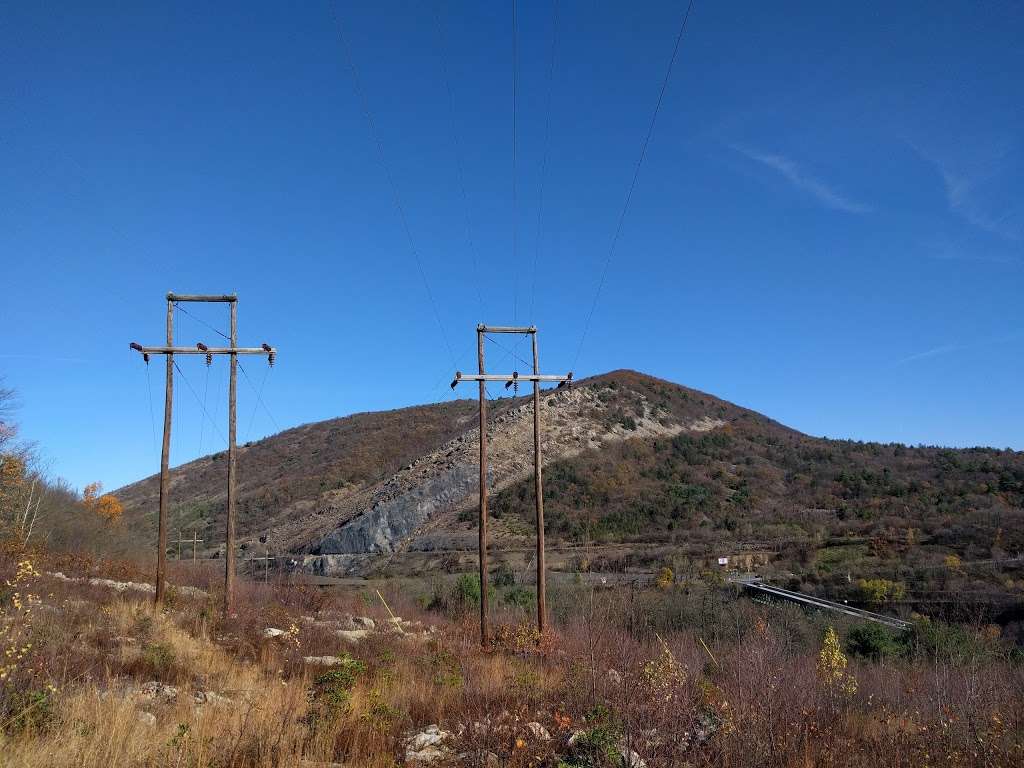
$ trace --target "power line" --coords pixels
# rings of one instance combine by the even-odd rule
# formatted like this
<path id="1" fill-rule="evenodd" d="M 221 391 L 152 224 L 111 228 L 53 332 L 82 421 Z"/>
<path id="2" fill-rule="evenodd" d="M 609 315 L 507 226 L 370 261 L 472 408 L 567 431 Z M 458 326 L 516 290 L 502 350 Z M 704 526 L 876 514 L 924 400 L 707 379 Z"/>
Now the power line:
<path id="1" fill-rule="evenodd" d="M 479 270 L 479 254 L 474 236 L 468 195 L 466 188 L 460 136 L 458 131 L 454 95 L 449 71 L 446 39 L 438 4 L 435 8 L 436 27 L 438 34 L 442 66 L 449 105 L 450 124 L 456 160 L 457 176 L 463 203 L 467 241 L 471 255 L 475 287 L 481 317 L 483 314 L 483 300 Z"/>
<path id="2" fill-rule="evenodd" d="M 511 32 L 512 40 L 512 207 L 512 235 L 513 291 L 513 307 L 512 316 L 514 325 L 517 318 L 518 286 L 518 270 L 516 266 L 518 254 L 518 195 L 517 172 L 517 134 L 518 112 L 517 107 L 518 97 L 518 56 L 517 33 L 517 5 L 516 0 L 512 0 L 512 28 Z"/>
<path id="3" fill-rule="evenodd" d="M 440 316 L 426 273 L 412 234 L 396 181 L 387 162 L 383 142 L 379 134 L 356 68 L 353 56 L 345 34 L 341 19 L 333 2 L 330 7 L 335 20 L 335 26 L 352 76 L 354 90 L 361 104 L 371 135 L 377 146 L 379 160 L 392 191 L 393 199 L 399 218 L 425 289 L 435 320 L 453 365 L 457 364 Z"/>
<path id="4" fill-rule="evenodd" d="M 204 388 L 203 403 L 204 408 L 207 401 L 210 373 L 210 368 L 209 364 L 206 368 Z M 201 420 L 201 426 L 199 444 L 198 455 L 202 457 L 202 446 L 204 434 L 205 422 Z"/>
<path id="5" fill-rule="evenodd" d="M 149 405 L 149 412 L 151 421 L 152 443 L 153 454 L 157 454 L 156 439 L 155 419 L 153 403 L 152 390 L 150 371 L 148 363 L 144 363 L 145 367 L 145 372 Z"/>
<path id="6" fill-rule="evenodd" d="M 261 381 L 257 395 L 257 400 L 254 404 L 249 424 L 248 425 L 246 433 L 246 442 L 248 442 L 251 436 L 252 428 L 259 403 L 262 399 L 262 392 L 271 368 L 268 366 L 265 371 Z"/>
<path id="7" fill-rule="evenodd" d="M 221 438 L 226 443 L 227 439 L 219 429 L 206 409 L 204 404 L 200 401 L 197 393 L 181 369 L 176 360 L 173 363 L 174 367 L 180 375 L 182 379 L 186 384 L 198 403 L 203 413 L 210 422 L 214 429 Z"/>
<path id="8" fill-rule="evenodd" d="M 497 341 L 493 336 L 485 335 L 485 338 L 506 352 L 508 356 L 515 358 L 519 362 L 529 367 L 531 367 L 532 363 L 522 358 L 512 349 Z"/>
<path id="9" fill-rule="evenodd" d="M 210 329 L 224 338 L 230 341 L 230 336 L 224 333 L 212 325 L 186 310 L 181 304 L 176 302 L 175 305 L 175 309 L 187 315 L 194 320 Z"/>
<path id="10" fill-rule="evenodd" d="M 548 71 L 546 115 L 545 122 L 544 145 L 541 164 L 539 194 L 531 291 L 530 313 L 528 318 L 531 323 L 535 322 L 535 303 L 537 276 L 541 238 L 545 188 L 550 146 L 550 134 L 554 71 L 555 65 L 558 40 L 558 0 L 552 0 L 552 40 Z"/>
<path id="11" fill-rule="evenodd" d="M 587 316 L 580 342 L 572 367 L 575 370 L 595 311 L 622 228 L 638 178 L 641 167 L 644 161 L 671 75 L 693 6 L 695 0 L 689 0 L 675 42 L 672 54 L 662 84 L 654 111 L 634 171 L 621 213 L 619 217 L 590 310 Z"/>
<path id="12" fill-rule="evenodd" d="M 278 432 L 282 431 L 281 427 L 265 403 L 260 392 L 256 389 L 241 362 L 239 360 L 238 365 L 239 370 L 243 373 L 243 376 L 256 395 L 258 403 L 262 406 L 274 425 Z"/>

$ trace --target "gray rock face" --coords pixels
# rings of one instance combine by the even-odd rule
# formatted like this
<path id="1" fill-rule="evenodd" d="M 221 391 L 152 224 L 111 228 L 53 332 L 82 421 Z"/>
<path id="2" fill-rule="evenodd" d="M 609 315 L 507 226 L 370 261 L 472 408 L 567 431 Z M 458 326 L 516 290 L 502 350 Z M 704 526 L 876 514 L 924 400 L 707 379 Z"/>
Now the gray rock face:
<path id="1" fill-rule="evenodd" d="M 436 475 L 425 477 L 421 484 L 390 499 L 378 501 L 370 510 L 325 536 L 316 549 L 316 554 L 351 554 L 371 552 L 393 552 L 396 544 L 412 533 L 439 511 L 449 508 L 469 495 L 477 484 L 476 469 L 460 463 Z"/>

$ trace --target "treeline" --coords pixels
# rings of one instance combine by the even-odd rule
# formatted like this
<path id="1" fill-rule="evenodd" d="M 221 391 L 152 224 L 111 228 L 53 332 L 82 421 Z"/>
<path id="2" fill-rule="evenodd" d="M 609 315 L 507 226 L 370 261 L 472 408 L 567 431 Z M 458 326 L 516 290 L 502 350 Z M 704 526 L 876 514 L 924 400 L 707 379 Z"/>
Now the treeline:
<path id="1" fill-rule="evenodd" d="M 121 522 L 122 506 L 113 494 L 104 494 L 100 483 L 89 484 L 80 494 L 64 480 L 49 473 L 46 462 L 36 445 L 21 438 L 18 425 L 13 416 L 17 406 L 16 394 L 12 389 L 0 386 L 0 537 L 26 545 L 43 544 L 54 549 L 65 549 L 85 553 L 116 555 L 132 555 L 139 551 L 138 543 Z"/>

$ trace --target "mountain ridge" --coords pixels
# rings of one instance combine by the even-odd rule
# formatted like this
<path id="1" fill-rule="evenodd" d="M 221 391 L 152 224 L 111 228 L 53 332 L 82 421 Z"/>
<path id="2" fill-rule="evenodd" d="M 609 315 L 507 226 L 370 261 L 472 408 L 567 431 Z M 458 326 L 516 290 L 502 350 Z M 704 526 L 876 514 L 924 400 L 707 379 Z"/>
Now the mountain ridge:
<path id="1" fill-rule="evenodd" d="M 823 530 L 865 533 L 885 524 L 926 529 L 951 525 L 957 515 L 978 529 L 981 517 L 1018 520 L 1024 493 L 1024 462 L 1016 452 L 982 448 L 952 449 L 838 440 L 808 436 L 752 410 L 699 391 L 624 368 L 579 381 L 569 388 L 543 390 L 542 430 L 549 537 L 553 542 L 591 540 L 627 542 L 720 541 L 726 538 L 815 537 Z M 239 531 L 242 545 L 295 555 L 323 572 L 363 570 L 370 555 L 390 561 L 401 554 L 472 550 L 475 538 L 478 432 L 476 400 L 459 400 L 380 412 L 370 412 L 302 425 L 239 448 Z M 523 397 L 491 400 L 488 419 L 495 546 L 519 547 L 532 537 L 532 399 Z M 172 469 L 172 527 L 197 527 L 207 542 L 222 540 L 225 483 L 222 453 Z M 158 485 L 154 476 L 119 490 L 129 524 L 151 529 Z M 988 524 L 968 537 L 973 546 L 994 533 Z"/>

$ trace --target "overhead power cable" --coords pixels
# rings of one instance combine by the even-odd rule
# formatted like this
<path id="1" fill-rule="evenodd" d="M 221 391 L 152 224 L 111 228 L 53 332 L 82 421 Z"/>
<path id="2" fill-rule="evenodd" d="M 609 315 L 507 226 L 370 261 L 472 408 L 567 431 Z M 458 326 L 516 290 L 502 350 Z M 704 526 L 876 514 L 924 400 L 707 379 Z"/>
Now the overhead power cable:
<path id="1" fill-rule="evenodd" d="M 516 0 L 512 0 L 512 28 L 511 32 L 512 40 L 512 252 L 513 278 L 513 306 L 512 316 L 514 324 L 517 318 L 518 288 L 518 268 L 517 264 L 518 250 L 518 199 L 517 166 L 518 80 L 517 10 Z"/>
<path id="2" fill-rule="evenodd" d="M 535 303 L 538 267 L 541 240 L 545 193 L 545 187 L 549 157 L 552 102 L 554 73 L 558 40 L 558 17 L 559 4 L 558 0 L 552 0 L 552 40 L 548 67 L 546 112 L 543 149 L 540 172 L 540 177 L 536 232 L 534 247 L 530 309 L 528 319 L 531 323 L 535 323 Z"/>
<path id="3" fill-rule="evenodd" d="M 152 448 L 154 456 L 158 455 L 156 432 L 151 377 L 148 363 L 144 363 L 149 407 L 149 413 L 151 422 Z"/>
<path id="4" fill-rule="evenodd" d="M 426 292 L 430 306 L 443 341 L 453 364 L 456 365 L 456 360 L 446 332 L 417 247 L 411 231 L 398 187 L 387 160 L 384 145 L 379 133 L 356 67 L 350 46 L 344 32 L 344 27 L 334 2 L 330 5 L 335 21 L 335 25 L 353 81 L 354 90 L 361 105 L 371 135 L 376 145 L 379 160 L 392 192 L 394 204 L 403 230 Z"/>
<path id="5" fill-rule="evenodd" d="M 449 68 L 446 37 L 444 32 L 439 5 L 434 8 L 441 58 L 442 67 L 448 99 L 450 123 L 456 162 L 457 178 L 460 189 L 464 211 L 466 237 L 472 261 L 474 283 L 480 316 L 484 315 L 484 308 L 479 265 L 480 259 L 474 235 L 468 195 L 466 187 L 461 143 L 456 112 L 454 95 Z"/>
<path id="6" fill-rule="evenodd" d="M 238 363 L 238 367 L 241 371 L 245 380 L 256 395 L 257 401 L 263 408 L 279 433 L 282 429 L 263 399 L 260 391 L 255 386 L 241 362 L 240 360 Z"/>
<path id="7" fill-rule="evenodd" d="M 203 414 L 210 422 L 213 428 L 225 443 L 227 443 L 227 439 L 221 431 L 208 412 L 205 406 L 199 398 L 198 394 L 189 381 L 175 359 L 173 362 L 174 367 L 177 371 L 198 403 Z"/>
<path id="8" fill-rule="evenodd" d="M 635 167 L 622 210 L 619 216 L 591 306 L 586 318 L 582 335 L 571 369 L 575 370 L 595 312 L 622 229 L 655 126 L 693 6 L 695 0 L 689 0 L 679 28 L 672 53 L 661 87 L 655 108 Z"/>
<path id="9" fill-rule="evenodd" d="M 221 336 L 229 341 L 230 341 L 230 336 L 224 333 L 209 323 L 188 311 L 181 303 L 175 301 L 174 307 L 178 310 Z"/>

